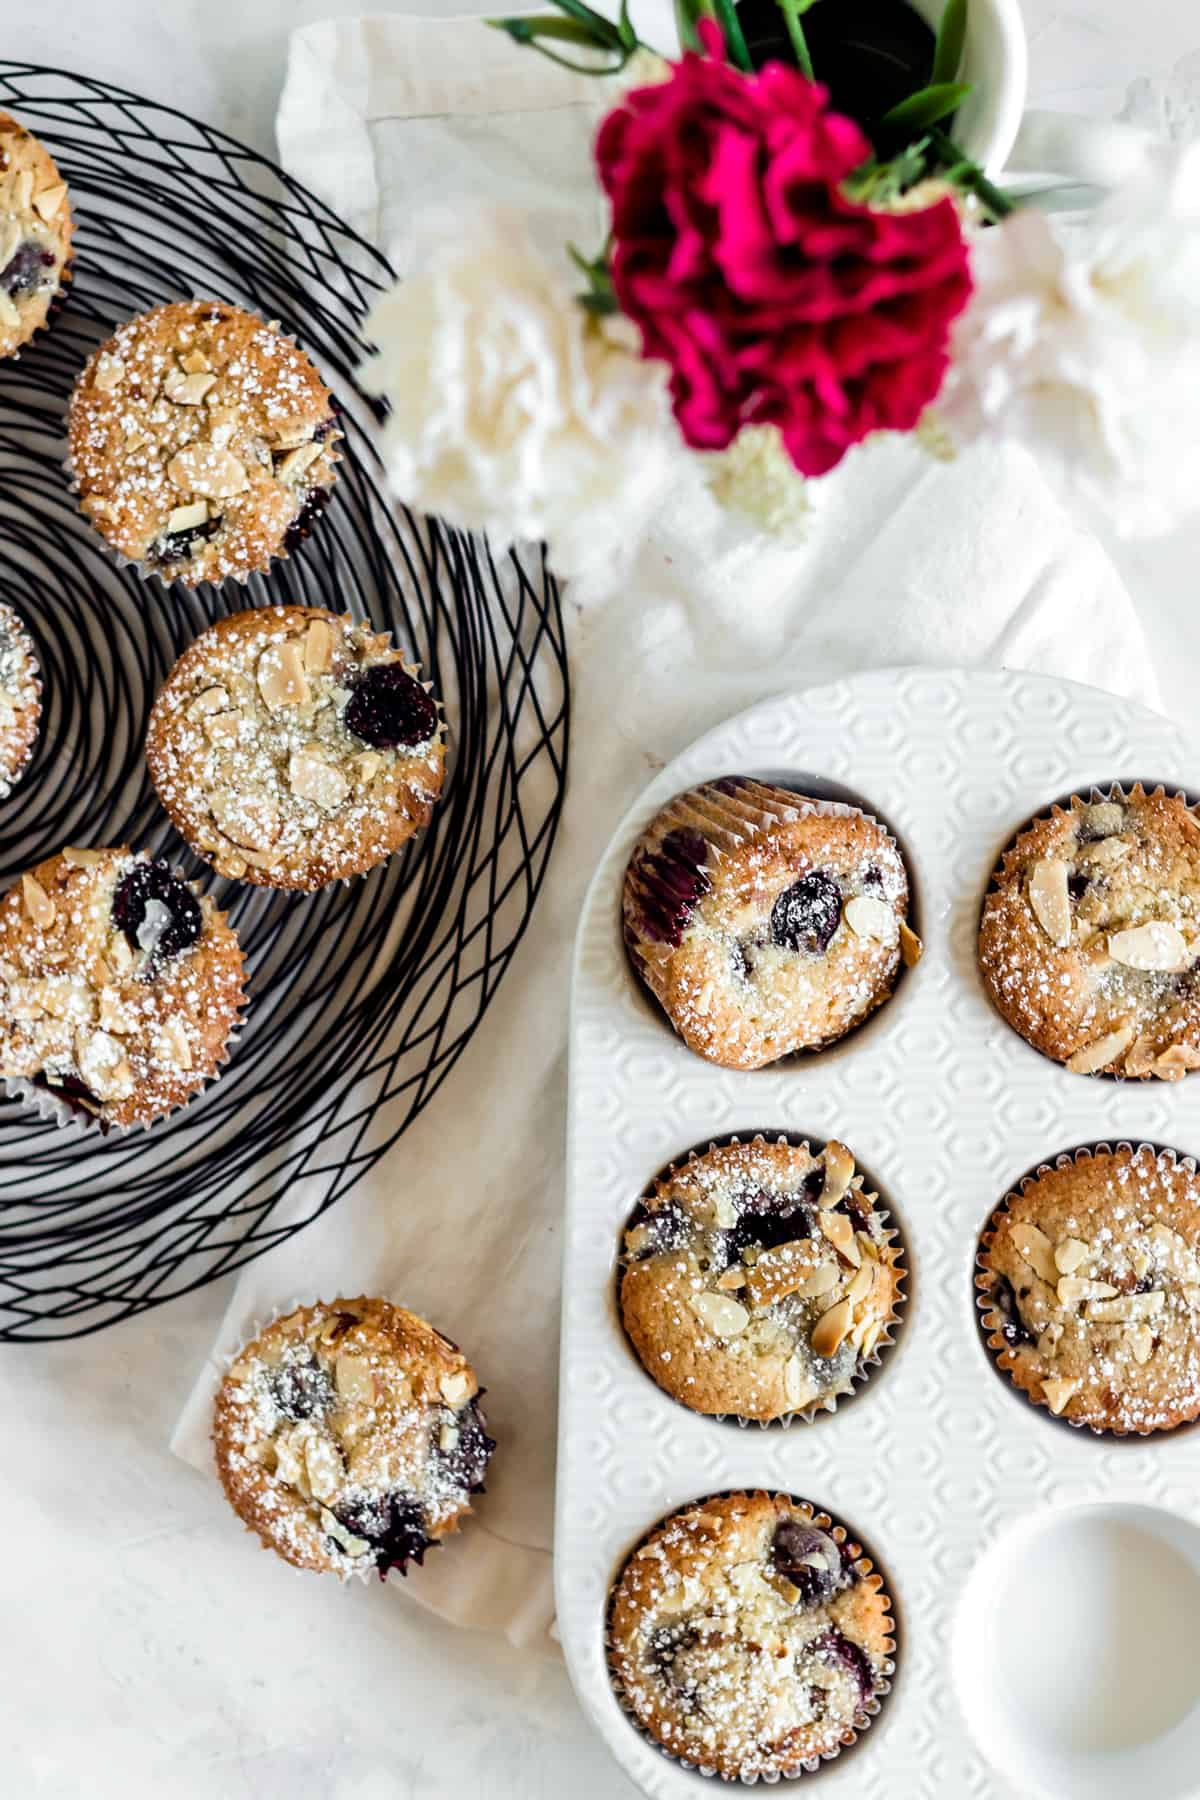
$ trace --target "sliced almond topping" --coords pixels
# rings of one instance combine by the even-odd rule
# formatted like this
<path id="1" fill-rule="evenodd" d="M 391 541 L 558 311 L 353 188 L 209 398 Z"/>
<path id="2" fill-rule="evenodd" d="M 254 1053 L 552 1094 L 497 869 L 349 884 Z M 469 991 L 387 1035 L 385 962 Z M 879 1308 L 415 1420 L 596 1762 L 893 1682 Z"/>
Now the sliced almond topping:
<path id="1" fill-rule="evenodd" d="M 327 672 L 332 666 L 333 633 L 328 621 L 321 619 L 314 619 L 309 623 L 304 642 L 304 668 L 311 673 Z"/>
<path id="2" fill-rule="evenodd" d="M 6 221 L 0 219 L 0 269 L 6 268 L 18 248 L 21 238 L 21 229 L 18 221 L 13 218 Z"/>
<path id="3" fill-rule="evenodd" d="M 304 1464 L 312 1496 L 319 1501 L 327 1501 L 336 1495 L 343 1481 L 345 1472 L 341 1456 L 333 1441 L 323 1434 L 313 1433 L 307 1440 L 304 1450 Z"/>
<path id="4" fill-rule="evenodd" d="M 217 375 L 210 373 L 186 373 L 182 370 L 170 372 L 164 382 L 163 391 L 167 399 L 178 405 L 200 405 L 217 381 Z"/>
<path id="5" fill-rule="evenodd" d="M 288 777 L 292 792 L 300 798 L 309 800 L 327 811 L 333 812 L 342 804 L 350 790 L 349 784 L 338 768 L 319 753 L 319 745 L 293 752 L 289 762 Z"/>
<path id="6" fill-rule="evenodd" d="M 1178 1079 L 1190 1071 L 1200 1067 L 1200 1053 L 1190 1046 L 1182 1044 L 1175 1044 L 1168 1047 L 1152 1064 L 1154 1073 L 1163 1079 L 1172 1080 Z"/>
<path id="7" fill-rule="evenodd" d="M 818 1223 L 823 1234 L 845 1260 L 857 1269 L 861 1265 L 862 1259 L 851 1220 L 846 1215 L 830 1211 L 823 1211 L 818 1214 Z"/>
<path id="8" fill-rule="evenodd" d="M 852 1327 L 852 1310 L 848 1299 L 842 1299 L 819 1319 L 812 1333 L 811 1346 L 814 1354 L 824 1359 L 834 1357 Z"/>
<path id="9" fill-rule="evenodd" d="M 303 1435 L 297 1430 L 279 1433 L 274 1441 L 276 1457 L 276 1471 L 281 1481 L 307 1498 L 310 1494 L 304 1454 L 305 1444 Z"/>
<path id="10" fill-rule="evenodd" d="M 717 1288 L 724 1292 L 737 1292 L 746 1286 L 747 1276 L 745 1268 L 739 1265 L 735 1265 L 718 1276 L 716 1284 Z"/>
<path id="11" fill-rule="evenodd" d="M 725 1230 L 734 1228 L 738 1224 L 739 1212 L 737 1205 L 729 1194 L 718 1193 L 713 1202 L 713 1217 L 718 1228 Z"/>
<path id="12" fill-rule="evenodd" d="M 746 1275 L 746 1285 L 751 1303 L 756 1307 L 766 1307 L 799 1290 L 810 1276 L 821 1257 L 821 1252 L 811 1239 L 801 1239 L 764 1250 Z"/>
<path id="13" fill-rule="evenodd" d="M 1166 1302 L 1164 1290 L 1153 1290 L 1145 1293 L 1126 1295 L 1110 1298 L 1097 1297 L 1085 1307 L 1085 1316 L 1090 1322 L 1124 1322 L 1149 1318 L 1158 1313 Z"/>
<path id="14" fill-rule="evenodd" d="M 846 1192 L 855 1173 L 855 1165 L 853 1156 L 845 1145 L 836 1140 L 832 1140 L 826 1145 L 821 1158 L 825 1173 L 824 1182 L 819 1205 L 824 1209 L 832 1208 L 840 1201 Z"/>
<path id="15" fill-rule="evenodd" d="M 1118 837 L 1108 837 L 1087 845 L 1078 852 L 1077 861 L 1092 867 L 1110 867 L 1125 858 L 1129 850 L 1129 843 Z"/>
<path id="16" fill-rule="evenodd" d="M 818 1298 L 830 1292 L 838 1286 L 841 1278 L 838 1269 L 833 1262 L 829 1262 L 818 1267 L 802 1284 L 796 1291 L 801 1298 Z"/>
<path id="17" fill-rule="evenodd" d="M 1178 928 L 1168 921 L 1154 920 L 1139 926 L 1109 934 L 1107 950 L 1111 958 L 1124 966 L 1143 971 L 1166 972 L 1181 972 L 1190 967 L 1192 959 L 1189 948 Z"/>
<path id="18" fill-rule="evenodd" d="M 33 208 L 47 225 L 56 218 L 67 196 L 67 187 L 65 183 L 54 183 L 40 190 L 33 198 Z"/>
<path id="19" fill-rule="evenodd" d="M 439 1435 L 439 1447 L 444 1452 L 451 1452 L 458 1444 L 460 1435 L 457 1426 L 449 1423 L 442 1426 Z"/>
<path id="20" fill-rule="evenodd" d="M 80 1027 L 75 1036 L 75 1058 L 83 1081 L 101 1101 L 124 1098 L 131 1092 L 134 1084 L 133 1072 L 125 1058 L 124 1048 L 116 1038 L 100 1030 L 89 1027 Z"/>
<path id="21" fill-rule="evenodd" d="M 1066 1067 L 1075 1073 L 1088 1074 L 1097 1072 L 1118 1059 L 1134 1040 L 1135 1027 L 1130 1024 L 1118 1028 L 1078 1050 L 1067 1059 Z"/>
<path id="22" fill-rule="evenodd" d="M 132 971 L 134 959 L 132 948 L 122 933 L 116 933 L 110 938 L 107 951 L 107 962 L 118 976 L 127 974 Z"/>
<path id="23" fill-rule="evenodd" d="M 718 1337 L 727 1339 L 738 1335 L 744 1331 L 749 1322 L 749 1313 L 743 1305 L 722 1295 L 704 1292 L 691 1296 L 690 1305 L 692 1310 L 704 1325 Z"/>
<path id="24" fill-rule="evenodd" d="M 31 208 L 33 185 L 33 175 L 30 169 L 18 171 L 14 179 L 12 193 L 14 210 L 20 212 L 27 211 Z"/>
<path id="25" fill-rule="evenodd" d="M 125 367 L 120 358 L 103 351 L 97 358 L 93 373 L 93 386 L 103 392 L 113 391 L 124 379 Z"/>
<path id="26" fill-rule="evenodd" d="M 1152 1357 L 1154 1345 L 1154 1334 L 1147 1324 L 1138 1322 L 1128 1325 L 1125 1332 L 1125 1338 L 1135 1362 L 1141 1365 L 1147 1364 Z"/>
<path id="27" fill-rule="evenodd" d="M 1038 1354 L 1052 1361 L 1063 1336 L 1063 1327 L 1060 1322 L 1052 1321 L 1045 1329 L 1037 1341 L 1036 1347 Z"/>
<path id="28" fill-rule="evenodd" d="M 242 850 L 262 851 L 269 850 L 279 835 L 280 821 L 276 810 L 266 797 L 248 792 L 243 794 L 224 789 L 213 790 L 209 798 L 210 811 L 221 832 Z M 241 873 L 245 872 L 246 863 L 242 860 Z"/>
<path id="29" fill-rule="evenodd" d="M 439 1391 L 443 1400 L 451 1407 L 458 1407 L 473 1395 L 476 1388 L 470 1376 L 465 1371 L 455 1371 L 442 1376 L 439 1381 Z"/>
<path id="30" fill-rule="evenodd" d="M 1125 822 L 1124 806 L 1117 802 L 1098 802 L 1087 806 L 1083 811 L 1082 822 L 1090 837 L 1098 839 L 1110 836 L 1121 831 Z"/>
<path id="31" fill-rule="evenodd" d="M 26 910 L 33 924 L 41 930 L 48 930 L 53 924 L 56 917 L 56 908 L 55 903 L 34 875 L 27 874 L 22 877 L 22 892 Z"/>
<path id="32" fill-rule="evenodd" d="M 1088 1260 L 1092 1253 L 1090 1244 L 1076 1238 L 1068 1237 L 1054 1247 L 1054 1260 L 1058 1270 L 1065 1274 L 1072 1274 Z"/>
<path id="33" fill-rule="evenodd" d="M 335 1541 L 348 1556 L 359 1557 L 367 1555 L 372 1547 L 368 1541 L 349 1531 L 333 1513 L 326 1508 L 321 1509 L 322 1530 Z"/>
<path id="34" fill-rule="evenodd" d="M 231 747 L 239 741 L 242 715 L 239 711 L 230 710 L 223 712 L 210 714 L 203 719 L 203 729 L 210 742 L 219 747 Z"/>
<path id="35" fill-rule="evenodd" d="M 163 1026 L 160 1051 L 168 1065 L 185 1072 L 193 1069 L 193 1057 L 190 1041 L 184 1028 L 178 1019 L 171 1019 Z"/>
<path id="36" fill-rule="evenodd" d="M 923 953 L 922 941 L 905 920 L 900 920 L 898 929 L 902 962 L 908 967 L 916 966 Z"/>
<path id="37" fill-rule="evenodd" d="M 185 532 L 206 522 L 209 516 L 206 501 L 200 500 L 173 509 L 168 517 L 166 529 L 171 534 Z"/>
<path id="38" fill-rule="evenodd" d="M 218 499 L 233 497 L 245 491 L 249 485 L 248 473 L 242 463 L 230 450 L 206 444 L 195 444 L 180 450 L 168 463 L 167 472 L 171 480 L 185 492 Z"/>
<path id="39" fill-rule="evenodd" d="M 351 764 L 356 782 L 363 785 L 369 784 L 384 763 L 384 758 L 372 750 L 355 755 L 351 760 Z"/>
<path id="40" fill-rule="evenodd" d="M 198 349 L 192 349 L 180 357 L 180 365 L 186 373 L 192 374 L 210 371 L 211 365 L 205 354 Z"/>
<path id="41" fill-rule="evenodd" d="M 95 866 L 103 862 L 107 853 L 103 851 L 83 847 L 70 846 L 63 848 L 62 855 L 64 860 L 76 867 L 86 867 Z"/>
<path id="42" fill-rule="evenodd" d="M 340 1398 L 348 1402 L 370 1406 L 375 1404 L 376 1393 L 374 1376 L 368 1358 L 343 1350 L 337 1355 L 334 1371 L 335 1388 Z"/>
<path id="43" fill-rule="evenodd" d="M 310 697 L 310 687 L 305 675 L 301 646 L 297 640 L 288 639 L 281 643 L 269 645 L 259 657 L 256 671 L 258 686 L 263 699 L 270 710 L 275 711 L 283 707 L 304 704 Z"/>
<path id="44" fill-rule="evenodd" d="M 1137 1038 L 1126 1053 L 1123 1064 L 1123 1072 L 1130 1077 L 1139 1078 L 1147 1074 L 1153 1066 L 1155 1054 L 1153 1039 L 1143 1034 Z"/>
<path id="45" fill-rule="evenodd" d="M 1107 1300 L 1117 1295 L 1118 1290 L 1109 1283 L 1073 1276 L 1065 1275 L 1058 1280 L 1056 1289 L 1059 1305 L 1070 1309 L 1082 1302 Z"/>
<path id="46" fill-rule="evenodd" d="M 1042 1381 L 1042 1389 L 1050 1410 L 1054 1415 L 1061 1415 L 1069 1401 L 1079 1390 L 1082 1384 L 1079 1380 L 1048 1378 Z"/>
<path id="47" fill-rule="evenodd" d="M 277 467 L 277 475 L 286 483 L 291 484 L 297 481 L 310 465 L 318 459 L 321 454 L 321 445 L 310 442 L 290 451 Z"/>
<path id="48" fill-rule="evenodd" d="M 198 717 L 221 712 L 230 706 L 230 697 L 227 688 L 216 685 L 203 690 L 188 705 L 186 710 L 189 717 Z"/>
<path id="49" fill-rule="evenodd" d="M 784 1393 L 788 1404 L 794 1406 L 800 1404 L 806 1396 L 807 1377 L 803 1364 L 798 1357 L 792 1356 L 784 1366 L 783 1375 Z"/>
<path id="50" fill-rule="evenodd" d="M 876 1265 L 865 1264 L 857 1270 L 848 1287 L 846 1297 L 856 1310 L 871 1293 L 875 1285 Z"/>
<path id="51" fill-rule="evenodd" d="M 1049 939 L 1057 947 L 1066 947 L 1070 942 L 1072 918 L 1068 881 L 1068 869 L 1064 862 L 1053 859 L 1042 859 L 1034 865 L 1029 884 L 1030 904 L 1036 918 Z"/>
<path id="52" fill-rule="evenodd" d="M 1029 1222 L 1020 1221 L 1012 1223 L 1011 1238 L 1019 1253 L 1041 1279 L 1053 1287 L 1059 1280 L 1059 1271 L 1050 1240 L 1037 1226 Z"/>
<path id="53" fill-rule="evenodd" d="M 892 908 L 884 901 L 870 895 L 858 895 L 849 900 L 844 907 L 844 916 L 847 924 L 856 935 L 880 941 L 886 944 L 894 942 L 897 936 L 897 920 Z"/>

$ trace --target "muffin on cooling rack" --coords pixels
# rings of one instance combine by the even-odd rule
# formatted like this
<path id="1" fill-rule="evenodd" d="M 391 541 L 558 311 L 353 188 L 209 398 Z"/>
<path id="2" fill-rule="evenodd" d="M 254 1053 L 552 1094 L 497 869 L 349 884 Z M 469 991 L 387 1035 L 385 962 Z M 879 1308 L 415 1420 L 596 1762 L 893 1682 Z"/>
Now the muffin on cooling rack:
<path id="1" fill-rule="evenodd" d="M 295 549 L 329 499 L 335 479 L 339 437 L 329 391 L 306 354 L 274 325 L 225 302 L 195 300 L 161 306 L 126 323 L 90 358 L 74 389 L 68 424 L 69 463 L 85 516 L 117 553 L 169 581 L 197 582 L 242 579 Z"/>
<path id="2" fill-rule="evenodd" d="M 151 711 L 146 750 L 149 773 L 166 812 L 189 845 L 225 876 L 271 887 L 309 890 L 365 872 L 388 857 L 428 823 L 443 781 L 444 734 L 437 704 L 387 636 L 321 609 L 285 606 L 243 611 L 220 620 L 197 638 L 173 668 Z"/>
<path id="3" fill-rule="evenodd" d="M 629 1558 L 612 1594 L 609 1617 L 610 1668 L 618 1698 L 644 1733 L 664 1751 L 706 1773 L 749 1782 L 799 1774 L 836 1755 L 869 1726 L 894 1673 L 891 1609 L 882 1579 L 843 1528 L 804 1501 L 761 1492 L 724 1495 L 694 1504 L 657 1527 Z"/>
<path id="4" fill-rule="evenodd" d="M 0 602 L 0 800 L 8 797 L 26 769 L 32 757 L 41 718 L 41 676 L 34 645 L 20 617 L 12 607 Z"/>
<path id="5" fill-rule="evenodd" d="M 12 356 L 46 323 L 53 304 L 69 274 L 73 225 L 67 187 L 48 151 L 35 136 L 9 115 L 0 111 L 0 358 Z"/>
<path id="6" fill-rule="evenodd" d="M 727 777 L 679 795 L 660 811 L 639 839 L 626 872 L 623 905 L 625 939 L 633 966 L 691 1050 L 726 1067 L 757 1068 L 799 1050 L 821 1048 L 842 1036 L 890 996 L 901 961 L 915 961 L 921 946 L 906 922 L 909 881 L 895 841 L 872 819 L 851 807 L 827 805 L 744 777 Z"/>
<path id="7" fill-rule="evenodd" d="M 1200 821 L 1183 798 L 1137 787 L 1072 800 L 1029 825 L 1004 856 L 983 907 L 978 960 L 991 998 L 1006 1021 L 1034 1047 L 1075 1072 L 1173 1080 L 1200 1066 Z"/>
<path id="8" fill-rule="evenodd" d="M 463 1523 L 481 1486 L 494 1443 L 486 1432 L 476 1374 L 456 1347 L 420 1318 L 383 1300 L 359 1297 L 309 1305 L 276 1320 L 240 1351 L 217 1392 L 213 1431 L 217 1468 L 227 1497 L 244 1524 L 281 1557 L 298 1568 L 347 1575 L 405 1569 Z"/>
<path id="9" fill-rule="evenodd" d="M 992 1218 L 979 1254 L 978 1298 L 998 1366 L 1035 1403 L 1079 1426 L 1122 1434 L 1164 1431 L 1200 1416 L 1200 1182 L 1193 1162 L 1177 1160 L 1172 1152 L 1126 1146 L 1067 1154 L 1025 1181 Z"/>
<path id="10" fill-rule="evenodd" d="M 868 1370 L 902 1303 L 903 1267 L 885 1218 L 844 1145 L 832 1141 L 821 1152 L 760 1136 L 693 1155 L 657 1182 L 626 1230 L 620 1296 L 624 1326 L 645 1369 L 664 1390 L 695 1411 L 767 1421 L 819 1407 L 829 1410 Z"/>
<path id="11" fill-rule="evenodd" d="M 160 862 L 126 849 L 66 849 L 22 876 L 0 903 L 0 1075 L 11 1090 L 25 1096 L 38 1091 L 59 1101 L 63 1117 L 74 1111 L 108 1126 L 147 1125 L 187 1101 L 223 1063 L 243 1000 L 243 962 L 236 935 L 212 903 Z"/>

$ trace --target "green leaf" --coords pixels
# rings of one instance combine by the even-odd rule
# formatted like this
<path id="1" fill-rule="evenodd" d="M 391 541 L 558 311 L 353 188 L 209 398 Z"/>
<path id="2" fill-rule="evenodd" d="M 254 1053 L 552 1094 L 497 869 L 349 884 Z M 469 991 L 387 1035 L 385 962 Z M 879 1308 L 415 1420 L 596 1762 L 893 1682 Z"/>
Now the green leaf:
<path id="1" fill-rule="evenodd" d="M 880 123 L 887 130 L 923 130 L 955 112 L 972 90 L 970 84 L 951 82 L 931 85 L 916 92 L 898 103 L 885 113 Z"/>
<path id="2" fill-rule="evenodd" d="M 596 42 L 610 48 L 620 47 L 622 42 L 620 32 L 613 22 L 580 0 L 553 0 L 553 4 L 561 12 L 591 28 Z"/>
<path id="3" fill-rule="evenodd" d="M 813 4 L 813 0 L 775 0 L 782 15 L 799 68 L 808 79 L 814 79 L 813 66 L 800 16 Z"/>
<path id="4" fill-rule="evenodd" d="M 487 24 L 508 34 L 515 42 L 525 45 L 533 44 L 543 38 L 566 41 L 597 48 L 610 48 L 596 44 L 589 27 L 575 19 L 546 16 L 523 16 L 485 20 Z"/>
<path id="5" fill-rule="evenodd" d="M 696 27 L 700 19 L 708 16 L 707 9 L 702 0 L 674 0 L 675 19 L 682 50 L 696 52 L 702 48 Z"/>
<path id="6" fill-rule="evenodd" d="M 621 0 L 617 28 L 622 44 L 631 52 L 637 48 L 639 42 L 636 31 L 632 24 L 629 11 L 629 0 Z"/>
<path id="7" fill-rule="evenodd" d="M 968 0 L 948 0 L 938 28 L 931 80 L 934 85 L 952 83 L 958 78 L 966 36 Z"/>

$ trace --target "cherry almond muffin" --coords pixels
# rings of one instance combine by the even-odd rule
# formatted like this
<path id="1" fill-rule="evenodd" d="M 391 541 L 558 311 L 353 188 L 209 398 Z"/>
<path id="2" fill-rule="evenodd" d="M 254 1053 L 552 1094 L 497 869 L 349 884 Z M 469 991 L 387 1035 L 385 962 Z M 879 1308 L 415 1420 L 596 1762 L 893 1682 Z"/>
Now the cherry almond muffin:
<path id="1" fill-rule="evenodd" d="M 244 578 L 295 549 L 329 499 L 335 479 L 339 433 L 329 391 L 308 357 L 275 326 L 223 301 L 193 300 L 158 307 L 127 322 L 90 358 L 74 389 L 68 424 L 69 461 L 83 513 L 115 552 L 168 581 L 197 582 Z"/>
<path id="2" fill-rule="evenodd" d="M 346 1577 L 420 1564 L 426 1551 L 460 1528 L 479 1492 L 494 1445 L 478 1403 L 482 1391 L 469 1363 L 457 1348 L 418 1316 L 380 1299 L 357 1297 L 304 1307 L 274 1321 L 238 1353 L 216 1396 L 213 1433 L 217 1469 L 227 1497 L 244 1524 L 284 1560 L 302 1569 Z"/>
<path id="3" fill-rule="evenodd" d="M 612 1594 L 609 1618 L 610 1669 L 619 1698 L 646 1735 L 667 1754 L 726 1779 L 752 1781 L 798 1774 L 837 1754 L 867 1728 L 890 1684 L 895 1646 L 888 1598 L 881 1578 L 843 1528 L 802 1500 L 758 1492 L 718 1496 L 687 1508 L 661 1524 L 629 1558 Z"/>
<path id="4" fill-rule="evenodd" d="M 1036 1172 L 994 1217 L 983 1239 L 977 1281 L 982 1317 L 999 1367 L 1031 1401 L 1077 1425 L 1120 1434 L 1162 1432 L 1200 1416 L 1200 1176 L 1171 1152 L 1125 1146 L 1076 1152 Z"/>
<path id="5" fill-rule="evenodd" d="M 829 1410 L 863 1376 L 902 1304 L 904 1269 L 876 1197 L 866 1191 L 847 1147 L 832 1141 L 821 1151 L 759 1137 L 695 1154 L 657 1182 L 625 1232 L 620 1297 L 624 1326 L 644 1367 L 660 1387 L 694 1411 L 769 1421 L 819 1406 Z"/>
<path id="6" fill-rule="evenodd" d="M 35 136 L 9 115 L 0 111 L 0 358 L 14 356 L 48 320 L 50 311 L 69 273 L 73 227 L 67 187 L 48 151 Z"/>
<path id="7" fill-rule="evenodd" d="M 41 719 L 41 674 L 34 645 L 19 615 L 8 604 L 0 603 L 0 799 L 6 799 L 24 773 L 33 755 Z"/>
<path id="8" fill-rule="evenodd" d="M 889 997 L 902 962 L 916 961 L 921 945 L 907 924 L 908 878 L 896 843 L 875 821 L 853 808 L 833 807 L 736 775 L 678 795 L 655 817 L 636 845 L 626 873 L 623 900 L 624 936 L 633 967 L 691 1051 L 726 1067 L 749 1069 L 835 1042 Z"/>
<path id="9" fill-rule="evenodd" d="M 1030 824 L 1005 855 L 984 904 L 979 939 L 979 964 L 992 1001 L 1010 1026 L 1042 1053 L 1077 1073 L 1176 1080 L 1200 1065 L 1200 820 L 1182 798 L 1136 786 L 1128 793 L 1072 801 Z"/>
<path id="10" fill-rule="evenodd" d="M 24 874 L 0 902 L 0 1076 L 19 1093 L 39 1088 L 102 1127 L 146 1125 L 183 1104 L 219 1071 L 243 1004 L 243 960 L 236 935 L 209 897 L 201 896 L 165 863 L 128 850 L 70 847 Z"/>
<path id="11" fill-rule="evenodd" d="M 152 709 L 146 747 L 148 770 L 165 811 L 192 849 L 227 877 L 278 888 L 309 890 L 365 872 L 391 855 L 428 823 L 442 787 L 445 745 L 438 705 L 387 636 L 321 609 L 285 606 L 242 611 L 220 620 L 197 638 L 173 668 Z"/>

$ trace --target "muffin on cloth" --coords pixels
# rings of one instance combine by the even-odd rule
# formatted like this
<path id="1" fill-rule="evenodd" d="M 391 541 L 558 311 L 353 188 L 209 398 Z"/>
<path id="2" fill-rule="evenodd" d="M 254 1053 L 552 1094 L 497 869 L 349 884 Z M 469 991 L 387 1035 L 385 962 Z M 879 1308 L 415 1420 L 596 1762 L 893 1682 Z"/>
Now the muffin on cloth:
<path id="1" fill-rule="evenodd" d="M 18 613 L 9 605 L 0 602 L 0 800 L 8 797 L 32 760 L 41 719 L 41 674 L 34 645 Z"/>
<path id="2" fill-rule="evenodd" d="M 608 1660 L 618 1698 L 644 1733 L 668 1754 L 706 1773 L 746 1781 L 797 1774 L 835 1756 L 867 1729 L 890 1685 L 895 1647 L 889 1600 L 881 1577 L 843 1527 L 802 1500 L 759 1492 L 726 1494 L 694 1504 L 660 1524 L 628 1559 L 610 1597 Z"/>
<path id="3" fill-rule="evenodd" d="M 48 151 L 34 135 L 8 114 L 0 111 L 0 358 L 14 356 L 48 321 L 51 310 L 69 276 L 73 223 L 67 187 Z"/>
<path id="4" fill-rule="evenodd" d="M 659 812 L 638 841 L 626 872 L 623 900 L 624 935 L 633 967 L 691 1050 L 725 1067 L 755 1069 L 799 1050 L 820 1048 L 839 1039 L 889 997 L 902 960 L 915 961 L 921 946 L 907 924 L 908 880 L 902 857 L 890 834 L 860 810 L 817 801 L 737 775 L 714 781 L 678 796 Z"/>
<path id="5" fill-rule="evenodd" d="M 226 1496 L 244 1524 L 283 1559 L 301 1569 L 347 1576 L 406 1569 L 462 1524 L 481 1485 L 495 1443 L 486 1433 L 477 1376 L 457 1348 L 422 1319 L 382 1299 L 360 1297 L 307 1305 L 274 1320 L 238 1353 L 220 1386 L 215 1405 L 213 1436 L 217 1468 Z"/>
<path id="6" fill-rule="evenodd" d="M 1200 820 L 1182 797 L 1140 787 L 1072 799 L 1029 824 L 1004 856 L 983 907 L 978 960 L 990 997 L 1006 1021 L 1035 1048 L 1076 1072 L 1174 1080 L 1200 1065 Z"/>
<path id="7" fill-rule="evenodd" d="M 637 1209 L 625 1235 L 620 1297 L 623 1324 L 643 1365 L 660 1387 L 694 1411 L 765 1421 L 781 1419 L 818 1407 L 828 1410 L 870 1371 L 902 1304 L 903 1266 L 887 1221 L 844 1145 L 833 1141 L 820 1151 L 761 1136 L 695 1153 L 660 1179 Z"/>
<path id="8" fill-rule="evenodd" d="M 83 513 L 112 549 L 147 572 L 190 585 L 244 578 L 297 548 L 333 491 L 339 437 L 330 392 L 307 356 L 277 326 L 221 301 L 195 300 L 159 306 L 125 323 L 89 360 L 74 387 L 68 423 L 68 461 Z"/>
<path id="9" fill-rule="evenodd" d="M 243 959 L 236 935 L 214 904 L 161 862 L 127 849 L 68 848 L 23 875 L 0 902 L 0 1073 L 9 1089 L 25 1097 L 39 1091 L 58 1103 L 59 1117 L 80 1113 L 106 1126 L 148 1125 L 194 1096 L 224 1061 L 243 1001 Z"/>
<path id="10" fill-rule="evenodd" d="M 1120 1434 L 1165 1431 L 1200 1416 L 1200 1183 L 1194 1163 L 1171 1152 L 1120 1145 L 1078 1151 L 1038 1170 L 994 1215 L 982 1240 L 976 1280 L 981 1315 L 997 1365 L 1032 1402 L 1077 1425 Z"/>
<path id="11" fill-rule="evenodd" d="M 197 638 L 173 668 L 151 711 L 146 748 L 148 771 L 164 808 L 190 847 L 225 876 L 271 887 L 309 890 L 363 873 L 391 855 L 429 822 L 442 785 L 445 745 L 438 705 L 387 636 L 322 609 L 282 606 L 242 611 L 221 619 Z"/>

